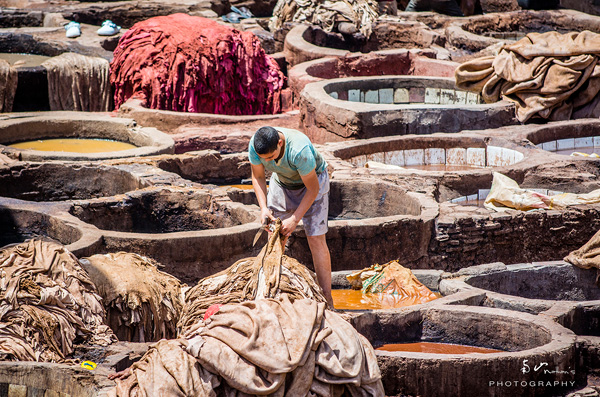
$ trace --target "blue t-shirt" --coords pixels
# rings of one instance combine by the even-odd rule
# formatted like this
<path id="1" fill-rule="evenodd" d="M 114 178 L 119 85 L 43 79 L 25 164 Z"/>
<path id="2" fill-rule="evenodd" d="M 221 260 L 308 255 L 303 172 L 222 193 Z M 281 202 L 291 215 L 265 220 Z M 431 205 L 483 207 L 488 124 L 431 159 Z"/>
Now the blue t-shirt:
<path id="1" fill-rule="evenodd" d="M 307 175 L 314 169 L 318 175 L 327 168 L 327 164 L 320 154 L 314 147 L 308 137 L 299 131 L 292 129 L 277 127 L 276 130 L 282 133 L 285 138 L 285 143 L 284 154 L 278 162 L 273 161 L 266 161 L 257 155 L 254 145 L 254 136 L 250 139 L 248 156 L 251 164 L 256 165 L 263 164 L 266 170 L 273 172 L 276 180 L 280 185 L 289 189 L 298 189 L 304 187 L 301 177 Z"/>

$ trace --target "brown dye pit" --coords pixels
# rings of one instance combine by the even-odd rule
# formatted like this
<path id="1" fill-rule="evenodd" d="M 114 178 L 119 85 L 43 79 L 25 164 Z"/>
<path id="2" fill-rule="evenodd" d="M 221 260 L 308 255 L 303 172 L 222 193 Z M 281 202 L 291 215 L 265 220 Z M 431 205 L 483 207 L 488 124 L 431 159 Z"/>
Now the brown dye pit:
<path id="1" fill-rule="evenodd" d="M 596 147 L 579 147 L 581 148 L 571 149 L 558 150 L 554 152 L 554 153 L 562 155 L 571 155 L 574 153 L 579 153 L 592 154 L 596 152 L 600 153 L 600 148 Z"/>
<path id="2" fill-rule="evenodd" d="M 43 151 L 69 152 L 84 153 L 95 153 L 120 151 L 137 148 L 136 146 L 128 143 L 118 141 L 103 139 L 89 139 L 67 138 L 59 138 L 55 139 L 49 139 L 19 142 L 8 146 L 20 149 Z"/>
<path id="3" fill-rule="evenodd" d="M 436 298 L 431 299 L 427 297 L 415 296 L 403 296 L 395 294 L 379 293 L 371 293 L 363 294 L 361 290 L 345 289 L 332 289 L 332 295 L 335 309 L 342 310 L 376 310 L 398 308 L 429 302 L 434 299 L 441 297 L 441 294 L 435 292 Z"/>
<path id="4" fill-rule="evenodd" d="M 33 67 L 40 66 L 42 63 L 51 58 L 48 56 L 37 55 L 31 54 L 7 53 L 0 53 L 0 59 L 4 59 L 11 65 L 18 68 L 21 67 Z"/>
<path id="5" fill-rule="evenodd" d="M 427 171 L 469 171 L 478 168 L 483 168 L 481 167 L 465 165 L 441 164 L 429 164 L 427 165 L 407 165 L 403 168 L 411 169 Z"/>
<path id="6" fill-rule="evenodd" d="M 380 347 L 376 348 L 376 350 L 399 352 L 416 352 L 432 354 L 458 354 L 481 353 L 486 354 L 504 352 L 501 350 L 492 349 L 473 346 L 452 344 L 428 342 L 416 342 L 413 343 L 386 344 Z"/>

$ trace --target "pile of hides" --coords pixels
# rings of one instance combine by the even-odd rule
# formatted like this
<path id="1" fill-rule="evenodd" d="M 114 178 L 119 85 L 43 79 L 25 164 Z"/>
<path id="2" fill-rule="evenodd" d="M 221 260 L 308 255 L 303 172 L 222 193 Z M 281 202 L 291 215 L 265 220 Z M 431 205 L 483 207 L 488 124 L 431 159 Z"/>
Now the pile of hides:
<path id="1" fill-rule="evenodd" d="M 587 31 L 582 32 L 572 32 L 562 35 L 556 32 L 538 33 L 530 33 L 524 38 L 512 44 L 505 44 L 498 55 L 479 58 L 465 63 L 456 69 L 456 83 L 458 88 L 480 93 L 487 104 L 503 99 L 515 102 L 517 111 L 517 117 L 522 123 L 534 117 L 553 121 L 600 116 L 600 66 L 597 61 L 600 50 L 600 35 Z"/>
<path id="2" fill-rule="evenodd" d="M 279 299 L 265 299 L 221 306 L 216 313 L 205 319 L 199 317 L 175 340 L 163 340 L 152 346 L 143 358 L 132 366 L 118 379 L 116 388 L 108 393 L 113 396 L 241 396 L 257 395 L 284 396 L 384 396 L 380 373 L 373 348 L 366 339 L 336 313 L 326 310 L 326 304 L 307 299 L 290 301 L 284 293 Z"/>
<path id="3" fill-rule="evenodd" d="M 273 16 L 269 23 L 269 29 L 274 32 L 282 27 L 285 22 L 293 22 L 306 23 L 318 26 L 327 32 L 331 32 L 338 23 L 342 22 L 351 23 L 367 38 L 371 36 L 373 24 L 378 17 L 378 5 L 376 1 L 371 0 L 279 0 L 278 1 L 273 11 Z"/>
<path id="4" fill-rule="evenodd" d="M 164 110 L 234 115 L 274 114 L 281 112 L 281 92 L 284 82 L 284 76 L 275 60 L 264 52 L 258 39 L 250 32 L 241 32 L 208 19 L 181 14 L 156 17 L 137 23 L 122 36 L 116 49 L 111 64 L 111 82 L 115 88 L 114 100 L 117 108 L 134 94 L 143 98 L 145 107 Z"/>
<path id="5" fill-rule="evenodd" d="M 264 298 L 276 298 L 283 294 L 287 294 L 290 299 L 311 299 L 318 302 L 326 302 L 321 289 L 315 280 L 314 274 L 303 265 L 293 258 L 283 255 L 283 249 L 279 232 L 281 227 L 281 221 L 277 219 L 274 231 L 271 235 L 267 244 L 256 257 L 245 258 L 238 261 L 223 271 L 203 279 L 186 293 L 186 301 L 178 328 L 188 327 L 204 315 L 207 309 L 213 305 L 220 304 L 239 303 Z"/>
<path id="6" fill-rule="evenodd" d="M 15 95 L 18 81 L 18 74 L 16 68 L 12 67 L 7 61 L 0 59 L 0 112 L 11 112 L 13 105 Z"/>
<path id="7" fill-rule="evenodd" d="M 111 110 L 111 88 L 109 78 L 109 62 L 105 59 L 72 53 L 65 53 L 41 63 L 47 71 L 49 100 L 51 111 L 65 110 L 82 111 L 98 111 L 102 112 Z"/>
<path id="8" fill-rule="evenodd" d="M 501 212 L 511 209 L 515 209 L 525 211 L 537 209 L 557 209 L 564 208 L 571 205 L 586 204 L 591 204 L 600 202 L 600 189 L 584 194 L 563 193 L 552 196 L 533 190 L 524 189 L 520 188 L 516 181 L 500 173 L 494 172 L 492 185 L 484 203 L 485 208 Z"/>
<path id="9" fill-rule="evenodd" d="M 600 231 L 597 231 L 592 238 L 580 248 L 572 252 L 564 258 L 565 261 L 584 269 L 588 269 L 597 268 L 597 274 L 596 283 L 600 288 Z"/>
<path id="10" fill-rule="evenodd" d="M 183 307 L 183 286 L 178 279 L 158 270 L 158 263 L 146 257 L 131 253 L 120 252 L 102 255 L 94 255 L 80 260 L 81 265 L 88 273 L 92 281 L 97 287 L 107 313 L 107 322 L 120 341 L 145 342 L 174 338 L 177 332 L 176 325 Z"/>
<path id="11" fill-rule="evenodd" d="M 23 243 L 6 246 L 0 250 L 0 359 L 8 360 L 54 362 L 63 362 L 73 351 L 75 341 L 105 346 L 117 340 L 111 331 L 103 322 L 105 313 L 101 303 L 101 299 L 91 281 L 75 257 L 61 245 L 49 240 L 36 238 Z"/>
<path id="12" fill-rule="evenodd" d="M 353 289 L 360 289 L 364 295 L 363 301 L 380 306 L 390 307 L 401 306 L 405 306 L 407 300 L 415 304 L 425 303 L 438 298 L 435 294 L 419 281 L 414 275 L 411 270 L 400 265 L 398 261 L 394 260 L 382 265 L 376 264 L 368 268 L 354 272 L 346 277 Z"/>

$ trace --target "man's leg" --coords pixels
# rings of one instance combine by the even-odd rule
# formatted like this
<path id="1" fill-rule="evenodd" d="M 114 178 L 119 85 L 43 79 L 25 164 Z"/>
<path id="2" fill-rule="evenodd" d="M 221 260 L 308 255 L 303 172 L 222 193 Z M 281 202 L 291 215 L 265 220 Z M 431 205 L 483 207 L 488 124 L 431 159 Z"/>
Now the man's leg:
<path id="1" fill-rule="evenodd" d="M 330 253 L 326 241 L 326 234 L 315 236 L 307 236 L 308 243 L 311 251 L 314 266 L 317 277 L 317 280 L 323 291 L 325 297 L 329 305 L 333 308 L 333 301 L 331 293 L 331 262 Z"/>
<path id="2" fill-rule="evenodd" d="M 442 0 L 438 1 L 434 1 L 432 5 L 433 11 L 451 16 L 457 16 L 462 17 L 464 15 L 461 9 L 455 0 Z"/>

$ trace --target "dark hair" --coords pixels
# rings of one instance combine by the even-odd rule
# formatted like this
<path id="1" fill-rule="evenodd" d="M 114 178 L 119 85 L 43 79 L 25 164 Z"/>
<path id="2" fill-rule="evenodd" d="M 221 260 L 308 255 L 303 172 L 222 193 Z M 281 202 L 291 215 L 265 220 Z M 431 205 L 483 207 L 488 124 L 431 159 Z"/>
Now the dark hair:
<path id="1" fill-rule="evenodd" d="M 276 150 L 280 138 L 277 130 L 273 127 L 265 126 L 258 129 L 254 136 L 254 148 L 257 154 L 263 155 L 271 153 Z"/>

